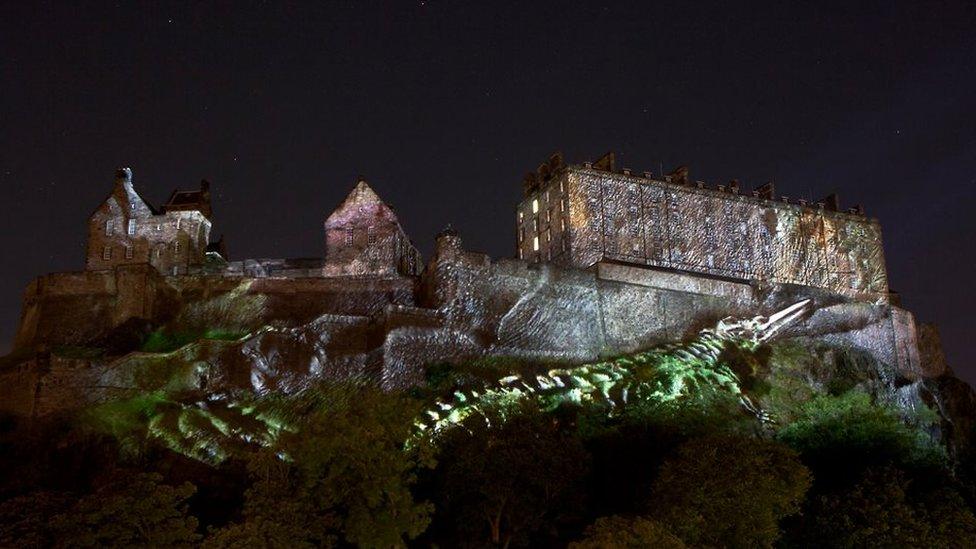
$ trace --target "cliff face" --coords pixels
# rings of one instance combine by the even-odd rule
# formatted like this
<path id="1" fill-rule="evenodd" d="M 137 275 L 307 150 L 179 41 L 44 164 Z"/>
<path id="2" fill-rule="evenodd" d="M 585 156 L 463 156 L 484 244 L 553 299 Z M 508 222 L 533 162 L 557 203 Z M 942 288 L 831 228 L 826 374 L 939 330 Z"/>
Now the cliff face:
<path id="1" fill-rule="evenodd" d="M 911 411 L 927 405 L 941 413 L 944 432 L 967 447 L 974 417 L 972 392 L 946 369 L 934 331 L 928 327 L 918 330 L 911 313 L 891 305 L 860 302 L 808 287 L 782 285 L 766 287 L 606 263 L 586 271 L 508 260 L 493 262 L 485 256 L 464 251 L 455 236 L 443 235 L 424 276 L 307 277 L 249 276 L 162 276 L 152 269 L 128 266 L 109 271 L 48 275 L 29 285 L 15 356 L 0 376 L 0 401 L 7 412 L 35 418 L 106 401 L 162 390 L 197 399 L 244 393 L 295 392 L 320 379 L 367 378 L 391 390 L 424 382 L 425 366 L 444 362 L 461 363 L 481 357 L 511 357 L 532 361 L 584 362 L 682 340 L 726 316 L 748 317 L 770 313 L 802 299 L 812 299 L 812 311 L 783 334 L 783 342 L 801 350 L 812 359 L 800 362 L 795 375 L 808 387 L 823 389 L 839 384 L 866 389 L 877 398 Z"/>

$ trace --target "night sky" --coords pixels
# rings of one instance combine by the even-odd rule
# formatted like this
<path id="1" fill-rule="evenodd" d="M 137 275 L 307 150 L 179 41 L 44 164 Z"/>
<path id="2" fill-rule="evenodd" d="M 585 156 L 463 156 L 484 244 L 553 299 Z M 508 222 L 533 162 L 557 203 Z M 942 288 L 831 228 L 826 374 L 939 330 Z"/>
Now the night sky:
<path id="1" fill-rule="evenodd" d="M 952 368 L 970 382 L 976 381 L 976 345 L 972 344 L 976 269 L 976 9 L 971 2 L 847 3 L 830 9 L 821 3 L 750 5 L 748 9 L 719 4 L 581 4 L 575 7 L 532 1 L 511 5 L 432 1 L 390 3 L 246 4 L 242 2 L 68 6 L 43 2 L 0 2 L 0 184 L 2 195 L 0 295 L 0 338 L 8 348 L 17 323 L 23 288 L 36 274 L 83 269 L 86 219 L 110 191 L 116 167 L 132 166 L 136 189 L 157 206 L 177 187 L 195 188 L 203 177 L 214 182 L 215 235 L 226 234 L 230 257 L 315 257 L 324 254 L 322 222 L 362 174 L 396 212 L 421 251 L 429 254 L 434 234 L 451 222 L 469 247 L 499 257 L 514 254 L 514 207 L 521 197 L 520 178 L 556 149 L 577 163 L 616 149 L 620 166 L 657 173 L 687 163 L 693 177 L 716 185 L 737 177 L 748 187 L 773 179 L 782 195 L 815 199 L 837 190 L 845 206 L 861 204 L 882 223 L 891 284 L 920 320 L 939 324 Z"/>

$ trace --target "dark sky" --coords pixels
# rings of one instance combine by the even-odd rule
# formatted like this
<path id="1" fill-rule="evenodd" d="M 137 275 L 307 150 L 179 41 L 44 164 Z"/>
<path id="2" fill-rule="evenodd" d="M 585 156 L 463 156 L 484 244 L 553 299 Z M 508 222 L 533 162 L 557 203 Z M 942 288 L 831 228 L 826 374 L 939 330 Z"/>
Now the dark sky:
<path id="1" fill-rule="evenodd" d="M 138 191 L 158 205 L 174 187 L 195 187 L 204 176 L 216 187 L 215 234 L 225 233 L 232 257 L 310 257 L 324 254 L 322 222 L 362 174 L 396 210 L 409 234 L 426 253 L 436 232 L 449 222 L 459 229 L 468 247 L 498 256 L 513 255 L 513 208 L 519 199 L 521 176 L 558 148 L 576 162 L 616 149 L 622 165 L 640 172 L 689 164 L 693 178 L 718 183 L 737 177 L 748 186 L 775 179 L 783 195 L 818 198 L 837 190 L 846 205 L 863 204 L 883 225 L 891 285 L 920 320 L 939 323 L 952 366 L 971 382 L 976 381 L 976 347 L 972 330 L 976 273 L 976 10 L 971 2 L 848 2 L 831 8 L 822 3 L 592 3 L 569 7 L 538 1 L 511 4 L 431 1 L 427 2 L 255 4 L 241 2 L 111 5 L 8 1 L 0 3 L 0 183 L 3 193 L 0 241 L 5 259 L 0 286 L 0 341 L 9 342 L 16 327 L 23 288 L 36 274 L 82 269 L 86 218 L 111 189 L 115 167 L 132 166 Z"/>

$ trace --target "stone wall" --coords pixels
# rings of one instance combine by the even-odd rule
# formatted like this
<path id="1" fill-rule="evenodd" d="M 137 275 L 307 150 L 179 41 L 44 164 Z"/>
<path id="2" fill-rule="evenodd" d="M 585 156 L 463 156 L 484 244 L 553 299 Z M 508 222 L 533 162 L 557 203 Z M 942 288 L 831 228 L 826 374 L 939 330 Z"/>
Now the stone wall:
<path id="1" fill-rule="evenodd" d="M 582 268 L 607 260 L 738 279 L 818 287 L 865 300 L 886 299 L 888 290 L 879 222 L 856 213 L 835 211 L 827 204 L 800 204 L 739 194 L 737 186 L 710 189 L 681 180 L 645 177 L 582 166 L 561 167 L 518 206 L 517 215 L 519 256 L 534 261 L 551 261 Z"/>

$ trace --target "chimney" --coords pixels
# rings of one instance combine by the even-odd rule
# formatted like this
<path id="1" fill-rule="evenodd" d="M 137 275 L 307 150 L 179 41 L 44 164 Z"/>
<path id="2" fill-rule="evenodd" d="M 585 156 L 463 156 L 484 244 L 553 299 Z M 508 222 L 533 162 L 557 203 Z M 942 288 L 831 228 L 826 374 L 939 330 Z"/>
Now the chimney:
<path id="1" fill-rule="evenodd" d="M 131 183 L 132 179 L 132 172 L 131 168 L 125 167 L 117 170 L 115 176 L 116 184 Z"/>
<path id="2" fill-rule="evenodd" d="M 683 165 L 676 168 L 671 174 L 671 182 L 682 184 L 687 184 L 689 179 L 689 168 Z"/>

